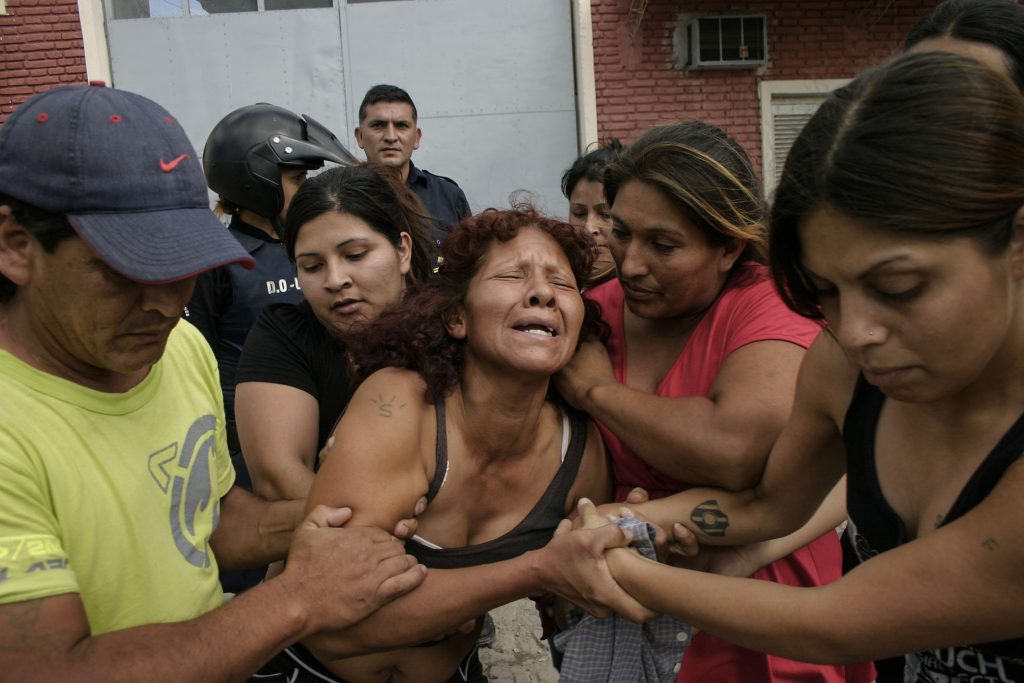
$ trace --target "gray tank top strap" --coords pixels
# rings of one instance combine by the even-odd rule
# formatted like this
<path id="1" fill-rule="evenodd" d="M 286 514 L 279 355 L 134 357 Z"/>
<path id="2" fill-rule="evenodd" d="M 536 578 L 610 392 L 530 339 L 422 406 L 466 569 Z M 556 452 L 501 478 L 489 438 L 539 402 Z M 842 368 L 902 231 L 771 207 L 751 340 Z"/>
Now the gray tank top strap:
<path id="1" fill-rule="evenodd" d="M 446 480 L 448 469 L 445 409 L 445 403 L 443 397 L 435 405 L 437 432 L 435 444 L 436 462 L 435 474 L 430 484 L 426 495 L 428 503 L 434 499 Z"/>

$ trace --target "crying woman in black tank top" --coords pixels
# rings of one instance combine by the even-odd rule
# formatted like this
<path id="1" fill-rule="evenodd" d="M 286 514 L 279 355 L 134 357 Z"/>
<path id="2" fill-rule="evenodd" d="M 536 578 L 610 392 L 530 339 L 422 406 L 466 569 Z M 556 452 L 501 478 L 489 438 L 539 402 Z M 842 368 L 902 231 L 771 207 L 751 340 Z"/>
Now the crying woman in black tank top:
<path id="1" fill-rule="evenodd" d="M 397 308 L 384 313 L 366 333 L 357 363 L 366 377 L 350 403 L 314 483 L 308 504 L 346 505 L 354 509 L 351 524 L 393 527 L 398 520 L 410 516 L 422 495 L 431 501 L 418 519 L 418 537 L 406 547 L 431 569 L 421 590 L 393 603 L 354 629 L 310 639 L 305 645 L 332 674 L 353 682 L 476 680 L 475 644 L 479 617 L 493 607 L 553 588 L 565 595 L 566 587 L 549 585 L 563 565 L 545 545 L 581 495 L 600 501 L 610 499 L 610 479 L 603 446 L 592 422 L 559 401 L 549 379 L 571 359 L 582 336 L 598 334 L 597 309 L 580 295 L 594 257 L 592 240 L 567 224 L 541 216 L 529 206 L 506 211 L 487 211 L 454 226 L 443 246 L 443 263 L 436 279 Z M 648 614 L 623 594 L 616 606 L 639 617 Z M 351 657 L 370 648 L 395 648 L 375 654 Z"/>

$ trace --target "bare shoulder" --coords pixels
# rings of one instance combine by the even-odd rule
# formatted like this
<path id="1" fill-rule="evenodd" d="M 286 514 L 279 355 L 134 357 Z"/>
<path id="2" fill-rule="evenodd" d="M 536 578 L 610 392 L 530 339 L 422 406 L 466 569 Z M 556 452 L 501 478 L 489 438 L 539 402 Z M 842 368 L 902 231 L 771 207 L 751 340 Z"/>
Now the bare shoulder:
<path id="1" fill-rule="evenodd" d="M 595 422 L 588 418 L 585 423 L 587 440 L 577 476 L 566 500 L 566 514 L 572 513 L 579 498 L 586 497 L 598 504 L 612 500 L 613 487 L 609 457 L 601 435 Z"/>
<path id="2" fill-rule="evenodd" d="M 380 390 L 390 389 L 395 392 L 407 394 L 413 394 L 423 397 L 426 389 L 426 384 L 418 372 L 404 368 L 388 367 L 376 371 L 364 380 L 359 387 L 359 392 L 365 389 Z"/>
<path id="3" fill-rule="evenodd" d="M 607 469 L 608 459 L 608 454 L 603 439 L 596 423 L 593 419 L 587 418 L 586 422 L 587 440 L 584 455 L 584 460 Z"/>
<path id="4" fill-rule="evenodd" d="M 857 366 L 850 360 L 838 343 L 827 330 L 823 330 L 808 349 L 800 368 L 797 391 L 797 402 L 804 409 L 810 409 L 827 415 L 840 428 L 853 395 L 859 373 Z"/>
<path id="5" fill-rule="evenodd" d="M 309 497 L 309 504 L 347 505 L 354 511 L 350 524 L 377 526 L 389 530 L 398 519 L 410 516 L 415 501 L 427 488 L 425 453 L 434 436 L 433 407 L 426 402 L 423 380 L 413 371 L 389 368 L 374 373 L 360 385 L 334 430 L 332 441 L 322 459 L 322 465 L 314 481 Z"/>
<path id="6" fill-rule="evenodd" d="M 374 373 L 361 383 L 335 426 L 332 438 L 321 457 L 325 465 L 336 454 L 345 454 L 345 461 L 350 463 L 364 459 L 375 460 L 383 456 L 391 460 L 405 456 L 411 457 L 416 450 L 410 447 L 420 440 L 427 409 L 424 383 L 417 373 L 405 369 L 385 368 Z"/>
<path id="7" fill-rule="evenodd" d="M 375 372 L 361 383 L 351 400 L 346 415 L 350 413 L 366 417 L 375 417 L 385 419 L 391 419 L 402 413 L 409 415 L 417 411 L 423 410 L 426 405 L 426 384 L 418 373 L 404 368 L 385 368 Z"/>

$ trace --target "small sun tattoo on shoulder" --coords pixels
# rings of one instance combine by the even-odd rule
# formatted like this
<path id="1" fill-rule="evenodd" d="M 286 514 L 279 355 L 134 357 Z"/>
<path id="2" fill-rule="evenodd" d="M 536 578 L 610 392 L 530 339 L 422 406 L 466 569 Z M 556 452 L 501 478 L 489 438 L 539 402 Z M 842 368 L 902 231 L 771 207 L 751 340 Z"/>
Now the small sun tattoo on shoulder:
<path id="1" fill-rule="evenodd" d="M 716 537 L 724 537 L 729 524 L 728 516 L 721 509 L 717 500 L 707 500 L 695 507 L 691 513 L 691 520 L 705 535 Z"/>
<path id="2" fill-rule="evenodd" d="M 396 406 L 395 403 L 397 397 L 393 396 L 387 399 L 382 395 L 378 395 L 377 399 L 370 398 L 371 402 L 378 406 L 378 412 L 381 417 L 389 418 L 393 416 L 394 410 L 403 408 L 408 404 L 402 403 Z"/>

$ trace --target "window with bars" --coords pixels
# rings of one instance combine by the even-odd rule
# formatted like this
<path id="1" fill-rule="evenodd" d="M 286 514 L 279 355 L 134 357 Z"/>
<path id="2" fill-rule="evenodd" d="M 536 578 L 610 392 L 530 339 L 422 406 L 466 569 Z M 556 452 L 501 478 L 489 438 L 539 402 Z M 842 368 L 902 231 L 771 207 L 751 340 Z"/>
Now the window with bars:
<path id="1" fill-rule="evenodd" d="M 754 67 L 767 63 L 767 43 L 766 22 L 764 16 L 705 16 L 694 19 L 687 27 L 689 50 L 687 66 L 691 68 L 706 68 L 725 67 L 732 68 L 749 66 Z"/>

